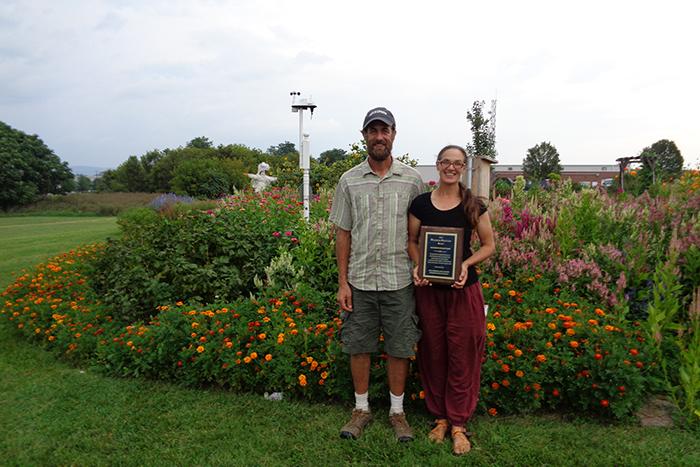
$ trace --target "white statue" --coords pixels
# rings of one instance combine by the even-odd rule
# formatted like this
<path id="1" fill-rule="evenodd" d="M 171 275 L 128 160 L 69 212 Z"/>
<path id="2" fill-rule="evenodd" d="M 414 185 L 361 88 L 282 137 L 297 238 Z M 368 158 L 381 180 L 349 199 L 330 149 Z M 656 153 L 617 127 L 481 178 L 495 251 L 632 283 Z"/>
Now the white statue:
<path id="1" fill-rule="evenodd" d="M 265 172 L 271 168 L 266 162 L 261 162 L 258 166 L 257 174 L 247 174 L 251 179 L 252 185 L 256 193 L 262 193 L 266 188 L 277 180 L 277 177 L 273 177 L 266 174 Z"/>

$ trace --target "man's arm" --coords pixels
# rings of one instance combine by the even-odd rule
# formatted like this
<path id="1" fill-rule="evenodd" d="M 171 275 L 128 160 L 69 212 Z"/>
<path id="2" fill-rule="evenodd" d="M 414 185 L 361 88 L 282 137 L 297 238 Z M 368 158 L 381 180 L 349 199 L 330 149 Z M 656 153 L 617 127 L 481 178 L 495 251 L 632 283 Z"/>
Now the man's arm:
<path id="1" fill-rule="evenodd" d="M 351 243 L 351 232 L 336 226 L 336 255 L 338 270 L 338 287 L 337 300 L 342 309 L 349 312 L 352 311 L 352 295 L 348 279 L 348 267 L 350 255 Z"/>

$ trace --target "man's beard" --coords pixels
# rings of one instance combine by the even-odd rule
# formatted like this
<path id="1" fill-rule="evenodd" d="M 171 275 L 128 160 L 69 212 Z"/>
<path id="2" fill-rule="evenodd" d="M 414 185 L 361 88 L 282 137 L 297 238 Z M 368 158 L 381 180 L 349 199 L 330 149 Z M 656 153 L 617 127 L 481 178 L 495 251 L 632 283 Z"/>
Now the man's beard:
<path id="1" fill-rule="evenodd" d="M 391 156 L 392 144 L 390 143 L 385 143 L 383 148 L 377 148 L 378 144 L 376 144 L 368 149 L 368 154 L 373 160 L 378 161 L 383 161 Z"/>

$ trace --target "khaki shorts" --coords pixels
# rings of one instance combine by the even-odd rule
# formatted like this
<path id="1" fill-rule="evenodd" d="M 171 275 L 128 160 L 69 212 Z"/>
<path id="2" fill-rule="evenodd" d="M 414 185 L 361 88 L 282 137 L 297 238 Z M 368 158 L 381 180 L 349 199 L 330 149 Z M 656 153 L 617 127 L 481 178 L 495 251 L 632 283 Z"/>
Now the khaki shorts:
<path id="1" fill-rule="evenodd" d="M 409 358 L 415 354 L 415 346 L 421 336 L 418 327 L 418 318 L 415 312 L 415 303 L 412 284 L 405 288 L 393 291 L 363 291 L 351 286 L 353 311 L 349 312 L 344 311 L 341 315 L 343 323 L 340 334 L 343 351 L 349 354 L 376 353 L 380 348 L 379 344 L 380 332 L 384 338 L 384 350 L 388 355 L 398 358 Z"/>

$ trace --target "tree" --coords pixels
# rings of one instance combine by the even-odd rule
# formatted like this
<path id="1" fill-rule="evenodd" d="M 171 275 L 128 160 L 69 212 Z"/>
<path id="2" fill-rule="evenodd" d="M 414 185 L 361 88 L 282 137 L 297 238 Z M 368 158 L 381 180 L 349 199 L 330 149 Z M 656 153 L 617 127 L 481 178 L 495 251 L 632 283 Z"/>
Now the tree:
<path id="1" fill-rule="evenodd" d="M 495 129 L 493 125 L 493 113 L 489 111 L 490 118 L 486 118 L 483 113 L 483 107 L 486 103 L 483 101 L 474 101 L 471 111 L 468 111 L 467 118 L 471 123 L 472 143 L 467 145 L 467 150 L 471 156 L 483 156 L 495 159 L 497 155 L 495 147 Z"/>
<path id="2" fill-rule="evenodd" d="M 139 159 L 135 156 L 131 156 L 117 168 L 117 179 L 122 185 L 126 187 L 126 191 L 133 192 L 143 192 L 148 190 L 146 180 L 146 173 Z"/>
<path id="3" fill-rule="evenodd" d="M 79 192 L 86 192 L 91 190 L 92 188 L 92 182 L 89 177 L 88 177 L 84 175 L 79 175 L 77 178 L 77 185 L 76 190 Z"/>
<path id="4" fill-rule="evenodd" d="M 330 165 L 338 161 L 343 159 L 347 156 L 347 152 L 342 149 L 335 148 L 322 152 L 319 157 L 319 162 L 325 165 Z"/>
<path id="5" fill-rule="evenodd" d="M 212 199 L 220 196 L 229 193 L 231 188 L 231 181 L 221 161 L 216 159 L 210 159 L 201 158 L 186 160 L 177 166 L 173 173 L 172 186 L 175 192 L 179 194 L 186 194 L 192 196 Z"/>
<path id="6" fill-rule="evenodd" d="M 640 155 L 644 167 L 640 176 L 646 189 L 650 185 L 660 181 L 665 181 L 670 179 L 679 177 L 681 174 L 684 160 L 679 149 L 674 142 L 670 140 L 662 139 L 653 144 L 649 147 L 644 148 Z"/>
<path id="7" fill-rule="evenodd" d="M 562 169 L 558 152 L 554 146 L 548 142 L 543 142 L 527 150 L 527 155 L 523 162 L 523 171 L 526 179 L 535 182 L 540 182 L 546 179 L 550 173 L 560 174 Z"/>
<path id="8" fill-rule="evenodd" d="M 213 147 L 213 143 L 209 138 L 202 136 L 193 139 L 187 143 L 186 147 L 191 148 L 208 149 Z"/>
<path id="9" fill-rule="evenodd" d="M 276 156 L 283 156 L 291 154 L 298 154 L 294 144 L 286 140 L 285 142 L 268 148 L 267 153 Z"/>
<path id="10" fill-rule="evenodd" d="M 5 210 L 35 201 L 38 196 L 51 193 L 58 194 L 66 193 L 74 188 L 73 175 L 66 162 L 62 162 L 58 156 L 36 135 L 28 135 L 21 131 L 15 129 L 0 121 L 0 175 L 2 179 L 0 185 L 0 208 Z"/>

